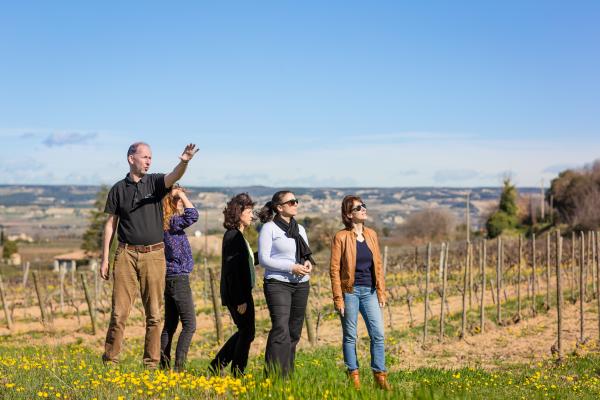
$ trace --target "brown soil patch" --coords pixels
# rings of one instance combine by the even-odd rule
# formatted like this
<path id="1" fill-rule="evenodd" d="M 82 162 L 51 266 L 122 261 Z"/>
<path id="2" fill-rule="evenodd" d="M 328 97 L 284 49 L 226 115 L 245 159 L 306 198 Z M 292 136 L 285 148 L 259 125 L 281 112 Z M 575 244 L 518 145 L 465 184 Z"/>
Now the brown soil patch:
<path id="1" fill-rule="evenodd" d="M 478 366 L 493 368 L 501 364 L 531 362 L 551 357 L 551 347 L 556 340 L 556 309 L 532 318 L 529 310 L 524 310 L 524 319 L 518 323 L 503 327 L 496 327 L 491 321 L 487 321 L 484 334 L 468 335 L 465 340 L 446 338 L 441 344 L 436 337 L 437 327 L 431 326 L 427 350 L 422 349 L 421 333 L 409 333 L 407 337 L 399 340 L 388 340 L 387 351 L 392 361 L 390 369 L 410 369 L 423 366 L 456 368 L 462 366 Z M 74 314 L 55 318 L 52 324 L 45 327 L 39 321 L 39 308 L 30 307 L 25 310 L 18 309 L 14 312 L 17 318 L 12 333 L 2 324 L 0 335 L 14 337 L 14 344 L 49 346 L 80 342 L 97 349 L 99 356 L 102 351 L 104 337 L 108 323 L 108 315 L 98 314 L 98 333 L 91 335 L 91 324 L 88 315 L 82 311 L 78 319 Z M 563 316 L 563 354 L 586 350 L 577 347 L 579 332 L 579 306 L 566 302 Z M 198 327 L 195 339 L 196 343 L 203 342 L 202 346 L 193 346 L 190 357 L 207 357 L 219 348 L 210 338 L 214 337 L 214 323 L 211 315 L 203 313 L 197 316 Z M 318 346 L 329 345 L 341 347 L 341 329 L 338 317 L 326 317 L 320 322 Z M 264 351 L 269 326 L 267 309 L 263 306 L 257 310 L 257 334 L 250 353 L 257 355 Z M 127 340 L 141 342 L 144 334 L 143 315 L 139 309 L 133 308 L 126 331 Z M 588 338 L 598 338 L 597 304 L 593 301 L 585 304 L 585 333 Z M 408 329 L 410 320 L 407 305 L 394 305 L 392 312 L 394 329 L 401 331 Z M 359 321 L 359 334 L 363 340 L 359 345 L 359 351 L 364 360 L 368 360 L 368 334 L 361 317 Z M 422 324 L 424 304 L 418 303 L 413 306 L 414 324 Z M 234 330 L 229 314 L 223 309 L 223 320 L 226 339 Z M 461 297 L 455 296 L 449 299 L 450 311 L 460 311 Z M 307 350 L 310 346 L 305 330 L 299 348 Z M 384 311 L 386 330 L 390 339 L 394 336 L 390 332 L 388 310 Z M 440 301 L 432 301 L 431 308 L 435 316 L 439 315 Z M 208 303 L 198 298 L 197 308 L 210 307 Z M 321 298 L 322 306 L 327 302 Z M 315 297 L 313 306 L 318 302 Z M 594 345 L 594 340 L 587 347 Z"/>

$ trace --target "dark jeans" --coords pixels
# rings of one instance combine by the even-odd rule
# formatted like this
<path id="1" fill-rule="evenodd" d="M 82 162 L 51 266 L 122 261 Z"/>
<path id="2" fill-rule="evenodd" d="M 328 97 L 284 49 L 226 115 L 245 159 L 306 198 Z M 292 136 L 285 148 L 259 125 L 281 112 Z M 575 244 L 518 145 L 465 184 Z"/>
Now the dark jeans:
<path id="1" fill-rule="evenodd" d="M 244 314 L 238 313 L 237 306 L 227 305 L 233 320 L 239 330 L 231 336 L 223 346 L 212 361 L 210 366 L 213 371 L 217 371 L 223 369 L 231 362 L 231 371 L 234 376 L 243 375 L 248 361 L 248 356 L 251 344 L 255 336 L 255 311 L 253 299 L 251 297 L 247 304 L 247 308 Z"/>
<path id="2" fill-rule="evenodd" d="M 174 335 L 180 319 L 182 323 L 182 330 L 179 337 L 175 353 L 175 369 L 180 371 L 184 367 L 191 341 L 196 328 L 196 319 L 192 293 L 189 280 L 189 275 L 176 275 L 167 277 L 164 295 L 165 305 L 165 321 L 161 336 L 161 355 L 160 366 L 163 368 L 170 368 L 171 354 L 171 347 Z"/>
<path id="3" fill-rule="evenodd" d="M 300 339 L 303 325 L 310 287 L 309 282 L 297 283 L 291 283 L 283 282 L 268 278 L 264 283 L 264 292 L 270 315 L 272 326 L 268 336 L 265 355 L 267 373 L 279 372 L 284 378 L 293 372 L 295 359 L 296 347 Z"/>

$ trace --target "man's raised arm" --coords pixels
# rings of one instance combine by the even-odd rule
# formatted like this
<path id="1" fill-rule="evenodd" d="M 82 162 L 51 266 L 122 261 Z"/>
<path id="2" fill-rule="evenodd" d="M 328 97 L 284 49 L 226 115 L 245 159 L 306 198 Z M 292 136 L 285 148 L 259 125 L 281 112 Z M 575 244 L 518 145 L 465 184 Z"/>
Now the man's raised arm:
<path id="1" fill-rule="evenodd" d="M 109 280 L 109 260 L 110 248 L 113 237 L 117 227 L 118 222 L 118 218 L 115 214 L 110 214 L 104 226 L 102 246 L 102 258 L 101 262 L 100 275 L 102 279 Z"/>
<path id="2" fill-rule="evenodd" d="M 188 162 L 192 159 L 199 149 L 195 145 L 190 143 L 185 148 L 181 156 L 179 157 L 180 161 L 174 169 L 169 173 L 164 176 L 165 187 L 169 188 L 183 176 L 186 170 Z"/>

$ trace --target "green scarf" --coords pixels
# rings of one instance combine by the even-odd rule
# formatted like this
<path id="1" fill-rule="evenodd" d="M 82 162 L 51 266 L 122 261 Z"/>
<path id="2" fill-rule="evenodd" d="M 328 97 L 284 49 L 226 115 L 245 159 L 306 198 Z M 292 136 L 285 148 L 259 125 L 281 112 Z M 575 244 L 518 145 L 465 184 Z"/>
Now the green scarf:
<path id="1" fill-rule="evenodd" d="M 254 259 L 254 254 L 250 245 L 248 241 L 244 238 L 245 241 L 248 249 L 248 255 L 249 253 L 248 259 L 250 272 L 251 280 L 251 287 L 254 288 L 255 284 L 256 276 L 255 278 Z"/>

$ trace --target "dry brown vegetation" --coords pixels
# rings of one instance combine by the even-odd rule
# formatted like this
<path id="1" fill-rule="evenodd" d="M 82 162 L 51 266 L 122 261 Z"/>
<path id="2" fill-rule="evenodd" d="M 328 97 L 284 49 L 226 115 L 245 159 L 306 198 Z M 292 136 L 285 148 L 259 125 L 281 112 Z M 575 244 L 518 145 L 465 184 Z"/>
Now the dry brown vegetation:
<path id="1" fill-rule="evenodd" d="M 530 244 L 526 243 L 520 279 L 517 273 L 518 255 L 515 240 L 505 244 L 505 262 L 502 268 L 502 288 L 500 298 L 503 310 L 501 325 L 497 324 L 495 313 L 497 278 L 495 274 L 495 243 L 488 243 L 488 256 L 485 270 L 487 285 L 484 294 L 486 309 L 483 335 L 479 330 L 479 305 L 481 290 L 478 252 L 474 251 L 472 301 L 468 301 L 467 336 L 459 340 L 465 253 L 464 244 L 452 244 L 449 256 L 446 331 L 443 341 L 438 340 L 441 283 L 438 278 L 439 248 L 434 248 L 431 266 L 429 337 L 424 347 L 422 337 L 424 309 L 424 267 L 426 260 L 423 246 L 416 252 L 399 252 L 390 248 L 386 279 L 390 305 L 384 311 L 390 358 L 392 369 L 422 366 L 441 366 L 480 365 L 493 368 L 500 362 L 520 362 L 549 358 L 556 339 L 555 276 L 550 275 L 550 304 L 545 304 L 547 251 L 543 240 L 538 240 L 536 281 L 537 313 L 533 313 L 531 307 L 531 262 Z M 7 329 L 0 309 L 0 334 L 6 340 L 34 344 L 49 345 L 82 342 L 97 350 L 100 355 L 110 310 L 111 284 L 97 279 L 95 273 L 87 272 L 87 279 L 93 295 L 98 327 L 96 334 L 92 336 L 90 319 L 79 279 L 75 279 L 73 287 L 69 273 L 65 278 L 62 309 L 60 302 L 60 284 L 55 273 L 48 271 L 40 274 L 43 301 L 51 318 L 43 325 L 40 320 L 40 310 L 30 277 L 25 287 L 21 275 L 4 276 L 7 303 L 14 325 L 12 330 Z M 316 345 L 341 346 L 341 326 L 332 306 L 326 261 L 313 277 L 309 314 L 317 335 Z M 191 352 L 192 357 L 205 357 L 217 348 L 211 296 L 205 269 L 198 264 L 192 277 L 197 309 L 198 329 Z M 564 353 L 583 350 L 576 344 L 580 333 L 579 326 L 578 304 L 574 303 L 578 296 L 578 260 L 571 264 L 569 243 L 565 243 L 562 271 L 565 292 L 563 331 Z M 584 300 L 586 338 L 598 338 L 598 308 L 592 282 L 595 261 L 585 252 L 587 289 Z M 263 352 L 270 323 L 262 292 L 260 286 L 254 291 L 257 307 L 257 335 L 251 351 L 255 355 Z M 138 298 L 128 323 L 127 342 L 139 345 L 144 334 L 143 310 Z M 367 332 L 362 321 L 358 332 L 362 339 L 358 349 L 365 358 L 368 354 Z M 225 337 L 234 329 L 225 309 L 221 308 Z M 521 318 L 516 318 L 517 287 L 521 294 Z M 311 347 L 305 328 L 300 347 Z M 554 251 L 552 247 L 549 260 L 552 266 Z"/>
<path id="2" fill-rule="evenodd" d="M 411 244 L 422 244 L 428 241 L 436 241 L 449 239 L 454 232 L 457 224 L 455 215 L 449 210 L 445 208 L 430 208 L 412 213 L 400 227 L 400 233 L 404 240 Z"/>
<path id="3" fill-rule="evenodd" d="M 579 230 L 597 229 L 600 225 L 600 160 L 580 169 L 569 169 L 560 173 L 559 176 L 552 181 L 549 196 L 553 196 L 553 201 L 559 217 L 560 221 L 569 225 L 573 228 Z"/>

